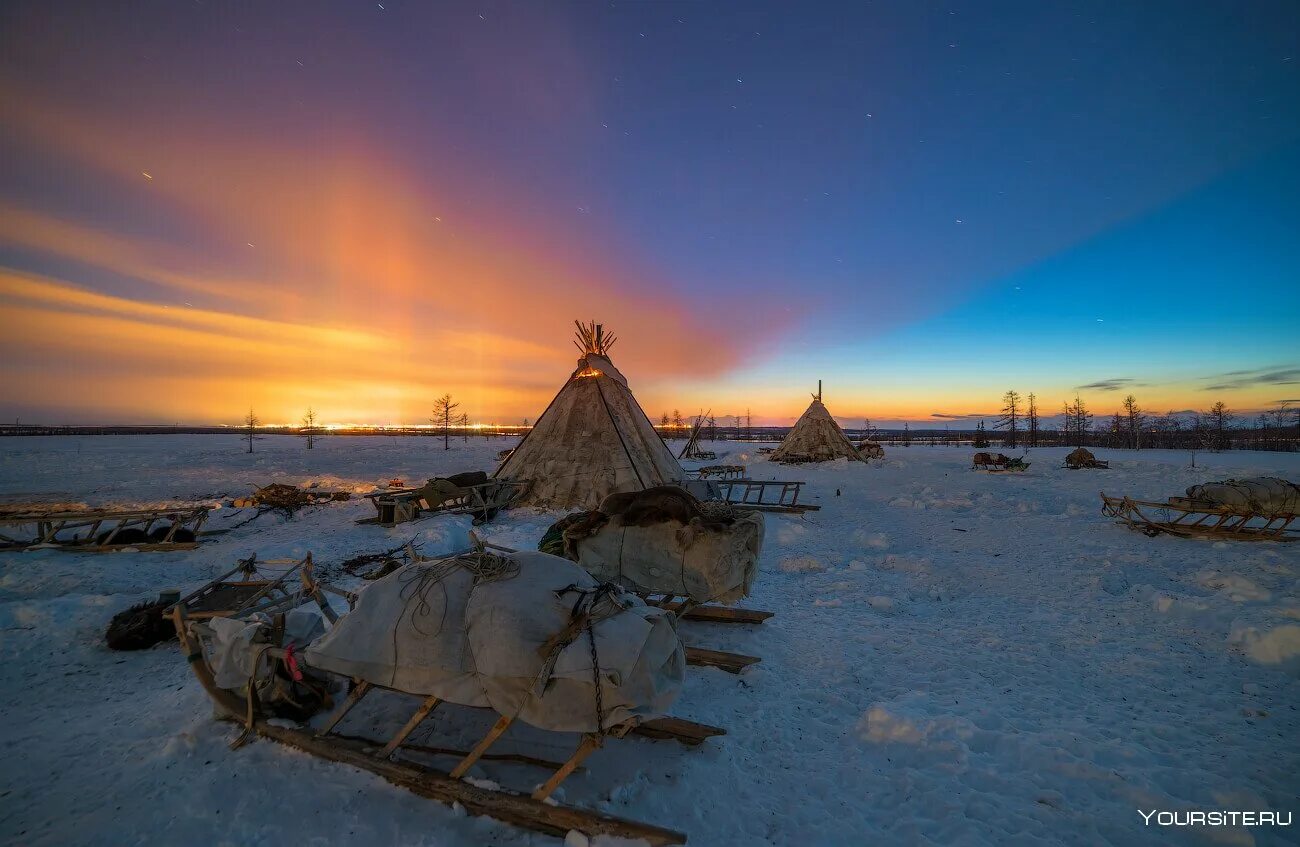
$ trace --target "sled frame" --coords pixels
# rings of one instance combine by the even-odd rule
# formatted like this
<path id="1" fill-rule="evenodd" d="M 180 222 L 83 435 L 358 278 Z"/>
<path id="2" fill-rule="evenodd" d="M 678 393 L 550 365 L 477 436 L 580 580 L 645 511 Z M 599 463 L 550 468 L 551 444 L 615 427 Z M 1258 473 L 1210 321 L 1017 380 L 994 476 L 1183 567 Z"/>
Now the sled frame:
<path id="1" fill-rule="evenodd" d="M 469 752 L 409 745 L 414 752 L 461 757 L 457 766 L 446 772 L 405 759 L 395 759 L 409 737 L 442 702 L 435 696 L 426 696 L 400 729 L 384 743 L 336 733 L 345 716 L 368 694 L 376 688 L 412 697 L 408 692 L 357 680 L 347 699 L 318 733 L 272 725 L 266 719 L 250 712 L 246 730 L 323 758 L 367 770 L 415 793 L 450 805 L 458 803 L 472 814 L 486 815 L 517 826 L 560 837 L 575 829 L 592 837 L 603 834 L 645 841 L 652 845 L 674 845 L 687 843 L 684 833 L 583 809 L 545 802 L 591 753 L 602 746 L 604 735 L 585 733 L 573 754 L 561 764 L 514 754 L 491 756 L 488 751 L 515 720 L 503 715 Z M 476 761 L 490 759 L 553 768 L 553 774 L 529 796 L 509 789 L 483 789 L 462 779 Z M 245 706 L 235 694 L 217 687 L 199 640 L 191 637 L 185 605 L 179 602 L 170 611 L 182 649 L 200 682 L 215 702 L 232 714 L 242 714 Z M 724 729 L 674 718 L 663 718 L 618 726 L 606 734 L 619 739 L 630 733 L 657 740 L 672 739 L 693 747 L 710 737 L 726 734 Z M 269 659 L 284 660 L 288 654 L 284 648 L 271 647 L 264 652 Z M 335 672 L 314 669 L 318 673 L 339 677 Z M 313 599 L 322 604 L 319 585 Z M 297 660 L 300 667 L 307 667 L 300 656 Z"/>
<path id="2" fill-rule="evenodd" d="M 742 478 L 709 480 L 711 485 L 716 486 L 724 501 L 730 504 L 748 509 L 763 511 L 800 513 L 819 510 L 821 506 L 798 503 L 804 481 L 758 480 Z"/>
<path id="3" fill-rule="evenodd" d="M 18 513 L 0 517 L 0 549 L 27 548 L 39 545 L 52 545 L 72 550 L 91 552 L 104 552 L 129 548 L 142 551 L 188 550 L 196 547 L 198 542 L 174 542 L 175 534 L 182 529 L 192 531 L 197 539 L 210 511 L 206 506 L 147 510 L 98 510 Z M 172 524 L 162 542 L 115 543 L 116 536 L 124 529 L 137 529 L 148 533 L 155 523 L 169 519 Z M 35 527 L 36 536 L 25 540 L 13 536 L 24 526 Z M 89 530 L 84 537 L 71 539 L 60 534 L 82 529 Z M 102 543 L 98 539 L 101 529 L 109 532 Z"/>
<path id="4" fill-rule="evenodd" d="M 1297 514 L 1271 516 L 1173 498 L 1164 503 L 1135 500 L 1126 496 L 1112 497 L 1102 492 L 1102 513 L 1133 529 L 1139 530 L 1152 537 L 1165 533 L 1181 537 L 1222 540 L 1294 542 L 1300 538 L 1300 527 L 1292 526 Z"/>
<path id="5" fill-rule="evenodd" d="M 308 552 L 303 559 L 282 559 L 258 560 L 255 554 L 237 563 L 235 567 L 177 601 L 177 605 L 183 607 L 186 618 L 193 620 L 267 613 L 272 614 L 286 607 L 298 605 L 305 599 L 315 600 L 331 623 L 337 617 L 322 592 L 322 586 L 314 580 L 312 554 Z M 231 579 L 238 574 L 241 578 Z"/>
<path id="6" fill-rule="evenodd" d="M 494 509 L 506 509 L 523 495 L 529 486 L 527 482 L 489 478 L 487 482 L 464 487 L 465 493 L 435 506 L 423 506 L 420 494 L 422 488 L 409 488 L 373 493 L 366 496 L 376 508 L 377 513 L 375 517 L 357 521 L 358 524 L 375 524 L 388 527 L 438 514 L 472 514 L 478 519 Z"/>

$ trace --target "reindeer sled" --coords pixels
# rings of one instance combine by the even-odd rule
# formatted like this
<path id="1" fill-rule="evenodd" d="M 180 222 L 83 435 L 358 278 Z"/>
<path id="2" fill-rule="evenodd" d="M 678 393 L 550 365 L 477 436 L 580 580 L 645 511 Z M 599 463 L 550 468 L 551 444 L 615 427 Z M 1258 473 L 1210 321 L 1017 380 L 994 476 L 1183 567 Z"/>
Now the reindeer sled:
<path id="1" fill-rule="evenodd" d="M 539 548 L 574 560 L 597 579 L 607 580 L 638 594 L 648 602 L 671 612 L 680 619 L 721 623 L 759 624 L 772 616 L 771 612 L 729 606 L 750 594 L 764 535 L 764 520 L 759 512 L 735 508 L 723 501 L 700 501 L 682 487 L 660 486 L 643 491 L 606 496 L 597 510 L 572 514 L 553 525 L 543 538 Z M 689 664 L 717 667 L 735 674 L 759 661 L 759 657 L 687 647 L 686 657 Z"/>
<path id="2" fill-rule="evenodd" d="M 171 610 L 182 649 L 199 681 L 225 717 L 241 721 L 245 729 L 232 748 L 258 735 L 330 760 L 370 771 L 418 794 L 559 838 L 574 830 L 588 836 L 607 835 L 659 845 L 686 843 L 684 833 L 554 802 L 550 795 L 605 742 L 632 734 L 694 746 L 725 730 L 663 716 L 681 689 L 685 663 L 673 616 L 609 584 L 600 584 L 570 561 L 538 552 L 498 554 L 480 546 L 445 558 L 416 560 L 349 598 L 350 612 L 337 616 L 318 589 L 300 592 L 300 604 L 268 614 L 247 609 L 236 616 L 195 620 L 182 602 Z M 413 743 L 410 736 L 440 707 L 493 711 L 499 719 L 468 751 Z M 374 691 L 417 699 L 405 723 L 386 739 L 341 733 L 348 716 Z M 516 722 L 549 733 L 579 734 L 577 750 L 563 763 L 515 753 L 488 752 Z M 489 763 L 548 768 L 553 773 L 528 793 L 485 787 L 472 771 Z M 285 727 L 285 718 L 301 723 L 318 714 L 318 729 Z M 448 769 L 433 765 L 433 759 L 451 756 L 456 764 Z M 334 705 L 343 683 L 352 685 L 345 699 Z"/>
<path id="3" fill-rule="evenodd" d="M 1187 487 L 1185 497 L 1173 496 L 1163 503 L 1136 500 L 1126 497 L 1111 497 L 1101 493 L 1103 514 L 1114 517 L 1121 523 L 1152 537 L 1165 533 L 1182 537 L 1222 540 L 1273 541 L 1296 541 L 1300 534 L 1292 524 L 1300 513 L 1300 485 L 1278 478 L 1261 477 L 1208 483 Z"/>
<path id="4" fill-rule="evenodd" d="M 55 547 L 84 552 L 108 552 L 128 549 L 144 552 L 194 549 L 197 545 L 201 528 L 209 513 L 208 507 L 184 507 L 178 508 L 130 510 L 35 511 L 0 514 L 0 550 L 39 547 Z"/>
<path id="5" fill-rule="evenodd" d="M 376 508 L 376 517 L 359 520 L 358 524 L 376 524 L 387 527 L 423 518 L 433 514 L 472 514 L 474 525 L 480 525 L 493 519 L 501 510 L 509 508 L 527 489 L 528 484 L 506 479 L 492 479 L 485 473 L 480 471 L 457 474 L 450 477 L 429 479 L 424 486 L 376 492 L 366 496 Z"/>
<path id="6" fill-rule="evenodd" d="M 1079 446 L 1065 457 L 1063 467 L 1070 470 L 1089 469 L 1109 469 L 1108 461 L 1099 460 L 1089 450 Z"/>
<path id="7" fill-rule="evenodd" d="M 1023 456 L 1012 458 L 1000 453 L 979 452 L 973 456 L 971 470 L 981 470 L 992 473 L 1013 472 L 1024 472 L 1030 465 L 1023 460 Z"/>

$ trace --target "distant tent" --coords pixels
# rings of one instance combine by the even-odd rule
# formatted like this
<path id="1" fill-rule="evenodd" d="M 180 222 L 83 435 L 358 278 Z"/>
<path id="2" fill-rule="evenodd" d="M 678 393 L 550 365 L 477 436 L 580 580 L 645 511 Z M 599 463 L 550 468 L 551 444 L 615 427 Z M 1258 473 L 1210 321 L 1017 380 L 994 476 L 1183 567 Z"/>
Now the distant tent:
<path id="1" fill-rule="evenodd" d="M 819 380 L 819 388 L 810 405 L 771 456 L 772 461 L 798 463 L 827 461 L 842 458 L 861 461 L 862 457 L 832 417 L 822 402 L 821 385 Z"/>
<path id="2" fill-rule="evenodd" d="M 626 380 L 608 358 L 608 351 L 616 339 L 598 324 L 577 322 L 576 343 L 581 353 L 575 371 L 525 437 L 496 470 L 496 477 L 528 481 L 532 484 L 516 504 L 556 508 L 596 508 L 605 496 L 681 481 L 686 474 L 631 393 Z"/>

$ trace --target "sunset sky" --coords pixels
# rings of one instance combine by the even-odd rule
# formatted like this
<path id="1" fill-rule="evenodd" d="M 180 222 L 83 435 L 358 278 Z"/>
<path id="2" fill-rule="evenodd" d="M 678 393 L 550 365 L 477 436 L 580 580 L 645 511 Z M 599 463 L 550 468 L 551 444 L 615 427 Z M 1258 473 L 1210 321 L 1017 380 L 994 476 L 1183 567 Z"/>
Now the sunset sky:
<path id="1" fill-rule="evenodd" d="M 1077 391 L 1103 414 L 1131 391 L 1149 410 L 1203 409 L 1217 399 L 1246 411 L 1300 398 L 1300 2 L 997 3 L 585 2 L 26 2 L 0 6 L 0 417 L 47 423 L 236 423 L 251 405 L 266 422 L 295 422 L 309 404 L 331 423 L 425 423 L 434 397 L 450 391 L 474 420 L 512 422 L 537 417 L 573 367 L 572 320 L 601 320 L 621 337 L 612 354 L 647 411 L 753 413 L 757 423 L 789 423 L 822 378 L 828 405 L 841 420 L 931 426 L 994 413 L 1003 390 L 1033 391 L 1053 411 Z"/>

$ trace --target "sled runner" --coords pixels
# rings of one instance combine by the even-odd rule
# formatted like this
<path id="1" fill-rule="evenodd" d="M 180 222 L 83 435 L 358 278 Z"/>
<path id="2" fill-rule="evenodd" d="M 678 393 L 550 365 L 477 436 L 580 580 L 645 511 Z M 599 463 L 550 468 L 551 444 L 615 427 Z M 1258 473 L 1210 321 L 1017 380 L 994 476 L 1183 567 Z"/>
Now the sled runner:
<path id="1" fill-rule="evenodd" d="M 105 552 L 130 548 L 139 551 L 193 550 L 197 545 L 201 527 L 208 517 L 208 507 L 184 507 L 180 508 L 136 510 L 98 510 L 43 512 L 37 511 L 0 515 L 0 549 L 52 546 L 84 552 Z"/>
<path id="2" fill-rule="evenodd" d="M 1263 504 L 1247 502 L 1235 504 L 1210 501 L 1187 497 L 1171 497 L 1164 503 L 1135 500 L 1128 497 L 1111 497 L 1102 492 L 1102 512 L 1121 523 L 1152 537 L 1165 533 L 1181 537 L 1223 540 L 1268 541 L 1294 541 L 1300 538 L 1300 529 L 1291 525 L 1298 516 L 1294 507 L 1279 509 L 1259 508 Z M 1193 486 L 1193 490 L 1207 486 Z"/>
<path id="3" fill-rule="evenodd" d="M 357 606 L 341 617 L 333 614 L 319 590 L 298 594 L 297 604 L 268 616 L 247 607 L 235 617 L 193 620 L 182 601 L 171 611 L 182 649 L 199 681 L 220 709 L 245 725 L 233 748 L 258 735 L 330 760 L 371 771 L 414 793 L 559 838 L 574 830 L 591 837 L 606 835 L 658 845 L 685 844 L 684 833 L 550 801 L 563 781 L 608 740 L 634 735 L 695 746 L 725 730 L 659 715 L 679 690 L 681 647 L 668 617 L 592 580 L 569 562 L 536 552 L 497 556 L 480 544 L 471 550 L 407 567 L 355 596 Z M 499 718 L 469 750 L 412 743 L 411 736 L 437 709 L 492 709 Z M 387 738 L 369 738 L 340 732 L 349 713 L 375 689 L 414 698 L 408 720 Z M 490 750 L 517 721 L 542 730 L 579 734 L 577 749 L 562 763 L 516 753 L 492 754 Z M 550 769 L 551 775 L 529 793 L 485 787 L 469 773 L 475 765 L 490 762 Z M 285 727 L 285 703 L 294 709 L 313 702 L 334 712 L 315 730 Z M 336 709 L 329 691 L 338 682 L 352 687 Z M 554 633 L 534 649 L 518 649 L 547 631 Z M 455 766 L 443 769 L 431 763 L 437 757 L 452 757 Z M 473 644 L 474 662 L 462 665 L 466 645 Z M 305 613 L 314 600 L 326 620 Z M 520 614 L 532 615 L 531 622 L 511 628 Z M 308 560 L 295 567 L 311 581 Z M 550 621 L 558 630 L 536 629 Z"/>

